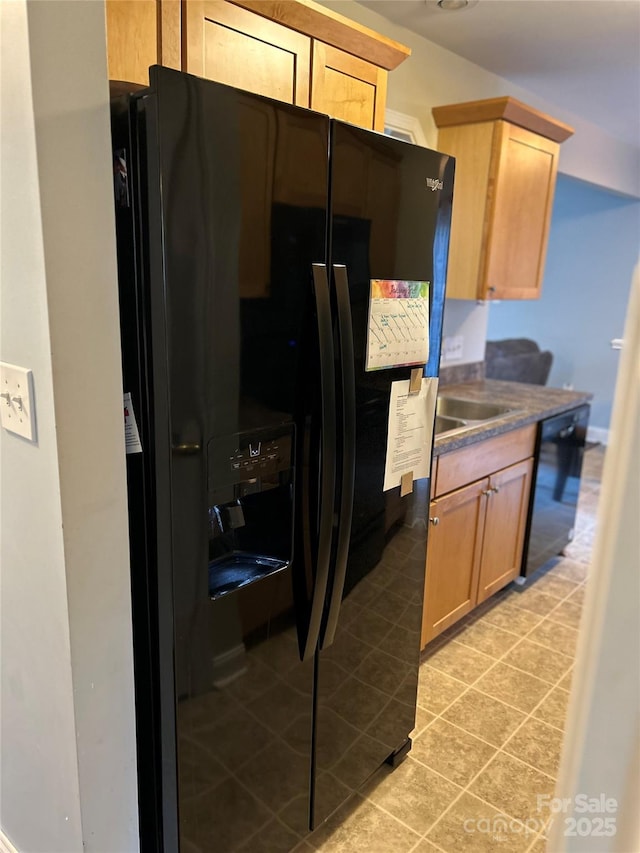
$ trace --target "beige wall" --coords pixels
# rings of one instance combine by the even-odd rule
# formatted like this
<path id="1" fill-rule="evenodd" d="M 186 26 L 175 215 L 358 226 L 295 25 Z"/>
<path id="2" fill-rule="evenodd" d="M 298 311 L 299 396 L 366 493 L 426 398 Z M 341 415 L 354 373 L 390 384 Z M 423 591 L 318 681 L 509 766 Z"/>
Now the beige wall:
<path id="1" fill-rule="evenodd" d="M 2 430 L 1 699 L 2 729 L 0 827 L 18 850 L 69 853 L 73 851 L 135 851 L 138 845 L 126 499 L 108 101 L 103 5 L 89 0 L 73 2 L 11 0 L 0 4 L 2 80 L 2 298 L 0 358 L 33 369 L 38 427 L 37 443 L 26 442 Z"/>

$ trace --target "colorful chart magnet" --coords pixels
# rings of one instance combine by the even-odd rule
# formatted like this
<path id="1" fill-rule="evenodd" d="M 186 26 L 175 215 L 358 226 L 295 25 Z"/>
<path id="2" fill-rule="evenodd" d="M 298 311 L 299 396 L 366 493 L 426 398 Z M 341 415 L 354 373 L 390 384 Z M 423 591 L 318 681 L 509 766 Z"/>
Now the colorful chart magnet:
<path id="1" fill-rule="evenodd" d="M 367 352 L 365 369 L 369 371 L 422 364 L 429 360 L 429 281 L 390 280 L 372 279 L 371 283 L 367 337 Z"/>

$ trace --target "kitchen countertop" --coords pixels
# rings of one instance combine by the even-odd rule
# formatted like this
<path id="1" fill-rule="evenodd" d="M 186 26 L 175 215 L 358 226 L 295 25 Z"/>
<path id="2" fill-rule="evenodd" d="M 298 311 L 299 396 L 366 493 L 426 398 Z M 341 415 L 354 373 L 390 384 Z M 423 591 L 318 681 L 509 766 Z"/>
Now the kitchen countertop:
<path id="1" fill-rule="evenodd" d="M 469 400 L 502 404 L 514 408 L 513 412 L 497 418 L 482 422 L 458 432 L 444 433 L 435 436 L 434 449 L 434 456 L 483 440 L 564 412 L 591 401 L 593 396 L 591 392 L 570 391 L 558 388 L 514 382 L 484 379 L 482 380 L 442 386 L 439 391 L 441 396 L 457 397 Z"/>

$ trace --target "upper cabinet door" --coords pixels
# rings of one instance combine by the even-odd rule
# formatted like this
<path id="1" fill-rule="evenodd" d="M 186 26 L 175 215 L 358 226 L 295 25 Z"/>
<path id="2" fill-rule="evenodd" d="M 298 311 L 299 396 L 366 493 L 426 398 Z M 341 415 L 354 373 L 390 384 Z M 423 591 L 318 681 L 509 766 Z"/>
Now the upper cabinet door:
<path id="1" fill-rule="evenodd" d="M 434 119 L 439 128 L 438 149 L 456 157 L 456 171 L 446 296 L 461 299 L 532 299 L 540 297 L 556 177 L 560 144 L 573 133 L 572 128 L 509 97 L 432 108 Z"/>
<path id="2" fill-rule="evenodd" d="M 386 97 L 387 71 L 379 67 L 320 41 L 313 41 L 313 63 L 311 108 L 356 125 L 381 131 L 384 131 L 384 108 Z"/>
<path id="3" fill-rule="evenodd" d="M 484 298 L 534 299 L 540 296 L 557 171 L 559 148 L 557 143 L 517 126 L 504 122 L 497 122 L 495 148 L 497 155 L 495 167 L 495 192 L 493 206 L 488 215 L 489 223 L 485 272 L 481 286 Z"/>
<path id="4" fill-rule="evenodd" d="M 309 89 L 309 76 L 311 49 L 311 39 L 307 36 L 223 0 L 190 0 L 183 6 L 183 70 L 198 76 L 210 79 L 285 102 L 308 107 L 310 102 Z"/>

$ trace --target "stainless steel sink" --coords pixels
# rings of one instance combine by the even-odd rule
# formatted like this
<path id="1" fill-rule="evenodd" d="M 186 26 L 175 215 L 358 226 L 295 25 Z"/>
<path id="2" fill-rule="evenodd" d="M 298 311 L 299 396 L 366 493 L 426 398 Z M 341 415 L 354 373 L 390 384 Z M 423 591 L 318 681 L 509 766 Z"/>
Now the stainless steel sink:
<path id="1" fill-rule="evenodd" d="M 436 414 L 435 423 L 435 433 L 438 434 L 466 426 L 466 422 L 464 420 Z"/>
<path id="2" fill-rule="evenodd" d="M 502 416 L 516 412 L 517 410 L 505 405 L 470 400 L 442 395 L 438 395 L 436 409 L 435 433 L 439 434 L 470 429 L 480 424 Z"/>
<path id="3" fill-rule="evenodd" d="M 507 406 L 492 403 L 469 400 L 442 395 L 438 397 L 437 401 L 436 410 L 437 414 L 445 417 L 465 420 L 482 421 L 501 416 L 509 413 L 514 410 Z"/>

